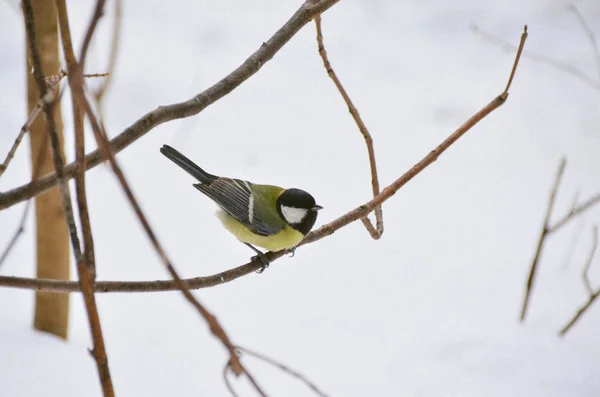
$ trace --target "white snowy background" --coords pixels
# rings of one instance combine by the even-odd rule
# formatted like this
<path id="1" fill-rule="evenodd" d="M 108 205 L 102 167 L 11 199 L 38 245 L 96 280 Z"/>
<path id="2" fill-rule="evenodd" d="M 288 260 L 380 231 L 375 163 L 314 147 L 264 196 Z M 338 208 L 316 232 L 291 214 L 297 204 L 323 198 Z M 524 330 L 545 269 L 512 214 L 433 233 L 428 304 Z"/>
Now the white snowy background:
<path id="1" fill-rule="evenodd" d="M 518 323 L 523 290 L 559 158 L 569 156 L 554 218 L 567 210 L 577 188 L 582 199 L 597 192 L 600 163 L 600 92 L 565 73 L 525 58 L 521 63 L 507 103 L 475 127 L 436 162 L 384 204 L 386 234 L 374 242 L 358 221 L 319 243 L 300 248 L 294 258 L 283 258 L 261 275 L 254 274 L 214 288 L 194 293 L 218 317 L 234 342 L 269 355 L 303 372 L 333 396 L 600 396 L 600 306 L 593 306 L 564 340 L 556 334 L 587 298 L 580 274 L 591 245 L 591 226 L 600 219 L 598 208 L 547 241 L 526 324 Z M 150 221 L 182 276 L 210 275 L 246 262 L 252 252 L 223 230 L 214 216 L 215 205 L 191 187 L 192 179 L 159 154 L 161 144 L 173 145 L 213 173 L 309 190 L 323 207 L 317 227 L 370 199 L 370 175 L 364 142 L 321 63 L 311 22 L 249 81 L 195 117 L 163 124 L 117 156 Z M 471 31 L 473 23 L 516 46 L 524 24 L 530 25 L 526 51 L 551 56 L 597 76 L 592 47 L 566 2 L 541 0 L 521 2 L 343 0 L 322 16 L 325 42 L 333 65 L 373 134 L 382 187 L 388 185 L 503 89 L 515 56 Z M 301 1 L 165 1 L 124 2 L 120 55 L 104 110 L 111 137 L 155 107 L 188 99 L 229 73 L 276 31 L 296 10 Z M 220 372 L 228 355 L 179 292 L 151 294 L 106 294 L 97 296 L 115 388 L 119 396 L 227 396 Z M 94 363 L 87 351 L 91 344 L 82 298 L 73 294 L 68 342 L 32 331 L 33 292 L 0 288 L 0 388 L 2 396 L 101 396 Z M 99 166 L 87 174 L 99 280 L 149 280 L 169 278 L 107 166 Z M 26 118 L 24 32 L 16 0 L 0 3 L 0 155 L 5 154 Z M 303 384 L 249 357 L 244 361 L 270 396 L 310 396 Z M 34 228 L 30 218 L 26 233 L 0 271 L 4 275 L 34 275 Z M 88 72 L 105 72 L 113 10 L 110 1 L 88 61 Z M 2 192 L 29 181 L 29 150 L 26 141 L 0 182 Z M 69 1 L 73 36 L 80 39 L 91 14 L 92 1 Z M 23 208 L 22 204 L 0 213 L 0 241 L 3 247 L 14 231 Z M 593 0 L 575 3 L 592 28 L 600 34 L 600 5 Z M 65 115 L 68 155 L 73 158 L 71 118 Z M 240 395 L 253 395 L 245 380 L 233 382 Z M 590 271 L 596 286 L 600 283 L 599 257 Z"/>

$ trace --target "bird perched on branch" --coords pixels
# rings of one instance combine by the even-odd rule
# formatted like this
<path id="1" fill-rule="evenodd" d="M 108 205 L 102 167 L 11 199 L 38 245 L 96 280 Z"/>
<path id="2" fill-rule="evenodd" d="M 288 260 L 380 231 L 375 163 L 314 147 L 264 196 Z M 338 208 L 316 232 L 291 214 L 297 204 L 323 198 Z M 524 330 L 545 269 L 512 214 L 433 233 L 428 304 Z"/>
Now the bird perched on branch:
<path id="1" fill-rule="evenodd" d="M 208 173 L 177 150 L 167 145 L 163 145 L 160 152 L 199 181 L 193 186 L 210 198 L 221 208 L 217 215 L 224 227 L 241 241 L 257 253 L 263 265 L 261 272 L 268 267 L 269 261 L 263 252 L 254 247 L 254 245 L 273 251 L 293 248 L 301 242 L 304 237 L 311 229 L 316 221 L 318 212 L 322 207 L 316 204 L 315 199 L 305 191 L 293 188 L 285 189 L 277 186 L 256 184 L 243 180 L 216 176 Z"/>

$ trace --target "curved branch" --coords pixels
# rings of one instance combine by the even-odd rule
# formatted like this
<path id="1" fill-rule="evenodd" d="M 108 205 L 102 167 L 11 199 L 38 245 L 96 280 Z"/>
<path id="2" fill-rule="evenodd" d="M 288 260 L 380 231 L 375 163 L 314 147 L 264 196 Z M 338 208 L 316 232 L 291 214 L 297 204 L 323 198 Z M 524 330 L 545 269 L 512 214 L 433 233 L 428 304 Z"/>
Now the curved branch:
<path id="1" fill-rule="evenodd" d="M 187 101 L 171 105 L 161 106 L 143 116 L 110 141 L 110 148 L 113 154 L 118 153 L 157 126 L 168 121 L 187 117 L 198 114 L 207 107 L 232 91 L 253 75 L 281 49 L 299 30 L 316 16 L 325 11 L 340 0 L 327 0 L 315 1 L 307 0 L 295 13 L 275 34 L 237 68 L 227 76 L 206 90 Z M 35 196 L 57 184 L 58 180 L 56 173 L 51 173 L 0 195 L 0 211 L 20 202 Z M 100 150 L 96 150 L 85 156 L 86 169 L 91 169 L 104 161 Z M 64 167 L 64 175 L 67 180 L 74 177 L 78 165 L 75 161 Z"/>

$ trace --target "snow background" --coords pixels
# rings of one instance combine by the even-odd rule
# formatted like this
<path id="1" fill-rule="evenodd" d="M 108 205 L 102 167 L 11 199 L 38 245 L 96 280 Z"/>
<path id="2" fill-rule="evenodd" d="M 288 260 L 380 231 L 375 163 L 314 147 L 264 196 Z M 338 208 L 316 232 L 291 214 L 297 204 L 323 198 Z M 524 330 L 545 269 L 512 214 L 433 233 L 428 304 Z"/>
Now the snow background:
<path id="1" fill-rule="evenodd" d="M 386 232 L 380 241 L 372 241 L 358 222 L 279 261 L 261 275 L 249 275 L 228 284 L 194 293 L 219 319 L 235 343 L 269 355 L 301 371 L 333 396 L 596 396 L 600 391 L 599 309 L 595 305 L 563 340 L 556 334 L 587 298 L 580 274 L 591 243 L 591 226 L 600 213 L 598 208 L 548 240 L 526 324 L 517 323 L 526 278 L 560 156 L 569 158 L 554 215 L 566 212 L 578 187 L 582 199 L 597 192 L 600 161 L 600 96 L 597 90 L 551 67 L 523 59 L 507 103 L 484 120 L 384 205 Z M 309 24 L 260 71 L 232 93 L 193 118 L 163 124 L 118 155 L 120 161 L 158 236 L 183 277 L 208 275 L 245 263 L 252 252 L 221 230 L 212 204 L 191 187 L 192 180 L 158 153 L 159 146 L 170 143 L 213 173 L 309 190 L 323 207 L 317 227 L 370 199 L 370 177 L 365 143 L 323 67 L 316 45 L 314 24 Z M 515 45 L 526 22 L 531 32 L 525 49 L 569 62 L 595 77 L 594 55 L 577 21 L 562 1 L 495 2 L 445 1 L 408 2 L 344 0 L 323 15 L 323 29 L 330 60 L 373 135 L 382 187 L 388 185 L 503 89 L 515 56 L 471 31 L 473 23 Z M 234 69 L 293 14 L 300 1 L 153 1 L 124 3 L 120 56 L 105 107 L 107 129 L 112 137 L 156 106 L 187 100 Z M 220 374 L 228 355 L 180 293 L 108 294 L 97 296 L 115 389 L 120 396 L 228 396 Z M 0 385 L 3 396 L 101 396 L 94 363 L 87 351 L 91 345 L 82 298 L 73 295 L 69 342 L 32 331 L 33 292 L 0 288 Z M 99 280 L 150 280 L 168 277 L 109 169 L 99 166 L 87 174 Z M 0 103 L 0 153 L 5 154 L 26 117 L 24 31 L 15 1 L 0 3 Z M 303 384 L 249 357 L 244 361 L 270 396 L 310 396 Z M 33 223 L 31 218 L 25 235 L 0 271 L 4 275 L 33 276 Z M 109 14 L 102 22 L 88 64 L 88 72 L 105 72 L 113 10 Z M 20 185 L 29 179 L 28 147 L 25 142 L 0 182 L 0 191 Z M 73 38 L 81 37 L 91 14 L 92 2 L 69 2 Z M 8 241 L 21 216 L 22 204 L 0 213 L 0 241 Z M 600 6 L 589 0 L 576 3 L 592 28 L 600 32 Z M 233 381 L 240 395 L 253 395 L 245 381 Z M 600 281 L 598 260 L 590 272 L 596 286 Z M 73 141 L 66 140 L 72 158 Z"/>

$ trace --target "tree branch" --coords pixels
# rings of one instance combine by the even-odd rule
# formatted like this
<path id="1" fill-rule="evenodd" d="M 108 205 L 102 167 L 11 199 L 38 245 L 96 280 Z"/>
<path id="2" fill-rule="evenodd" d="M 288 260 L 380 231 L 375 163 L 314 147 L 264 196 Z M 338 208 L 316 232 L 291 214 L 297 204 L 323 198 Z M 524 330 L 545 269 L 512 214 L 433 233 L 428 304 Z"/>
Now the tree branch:
<path id="1" fill-rule="evenodd" d="M 311 381 L 305 376 L 297 371 L 292 369 L 286 365 L 267 356 L 239 346 L 236 348 L 243 353 L 256 358 L 267 363 L 296 378 L 303 383 L 309 388 L 316 394 L 321 397 L 328 397 L 328 395 L 318 388 L 315 383 Z"/>
<path id="2" fill-rule="evenodd" d="M 376 162 L 372 138 L 358 111 L 354 105 L 331 65 L 324 45 L 321 23 L 321 16 L 317 15 L 314 20 L 316 27 L 318 50 L 323 62 L 325 68 L 328 74 L 343 98 L 347 106 L 350 113 L 364 138 L 367 147 L 371 173 L 373 197 L 376 197 L 380 192 Z M 376 229 L 372 224 L 368 217 L 361 218 L 361 220 L 372 238 L 376 240 L 380 238 L 384 230 L 382 210 L 381 205 L 375 208 Z"/>
<path id="3" fill-rule="evenodd" d="M 560 161 L 554 185 L 550 195 L 545 217 L 544 220 L 542 229 L 534 257 L 532 261 L 526 287 L 520 318 L 522 323 L 525 319 L 526 315 L 531 293 L 535 278 L 535 276 L 541 253 L 545 240 L 550 228 L 549 223 L 554 204 L 555 199 L 557 192 L 566 164 L 566 159 L 564 158 Z"/>
<path id="4" fill-rule="evenodd" d="M 340 0 L 323 0 L 319 1 L 307 0 L 286 23 L 266 42 L 237 68 L 227 76 L 206 90 L 187 101 L 171 105 L 162 106 L 146 114 L 110 141 L 111 152 L 116 154 L 159 125 L 168 121 L 191 116 L 199 113 L 207 107 L 231 92 L 259 70 L 305 25 L 315 17 L 332 6 Z M 37 179 L 20 187 L 11 190 L 0 195 L 0 210 L 5 209 L 49 189 L 57 183 L 57 173 L 52 173 Z M 86 155 L 86 169 L 91 169 L 103 161 L 101 151 L 96 150 Z M 64 176 L 68 179 L 73 178 L 78 164 L 74 162 L 65 167 Z"/>
<path id="5" fill-rule="evenodd" d="M 469 119 L 427 155 L 370 201 L 341 216 L 333 221 L 308 234 L 299 246 L 315 242 L 332 234 L 341 228 L 368 215 L 374 208 L 390 198 L 404 185 L 417 175 L 433 162 L 456 141 L 480 121 L 493 111 L 505 103 L 509 93 L 505 91 L 494 99 Z M 257 259 L 238 267 L 207 277 L 200 277 L 183 280 L 189 288 L 196 289 L 210 287 L 225 283 L 254 272 L 262 267 L 261 261 Z M 164 281 L 118 282 L 96 282 L 96 292 L 153 292 L 178 290 L 173 280 Z M 51 280 L 45 280 L 14 277 L 0 276 L 0 286 L 61 292 L 74 292 L 79 291 L 78 283 L 68 283 Z M 289 251 L 267 252 L 267 257 L 271 262 L 285 255 Z M 525 32 L 521 38 L 521 43 L 525 42 L 526 37 Z"/>
<path id="6" fill-rule="evenodd" d="M 581 307 L 570 321 L 560 330 L 559 334 L 562 338 L 588 309 L 591 305 L 600 295 L 600 288 L 595 291 L 594 292 L 589 279 L 588 273 L 596 251 L 598 246 L 598 235 L 597 226 L 594 226 L 593 231 L 593 241 L 589 256 L 584 267 L 583 274 L 583 281 L 589 294 L 588 301 Z"/>
<path id="7" fill-rule="evenodd" d="M 15 154 L 17 149 L 21 142 L 26 132 L 30 130 L 31 126 L 42 109 L 45 104 L 49 104 L 55 100 L 55 89 L 59 82 L 66 74 L 62 69 L 58 76 L 51 76 L 46 79 L 48 82 L 48 89 L 47 94 L 40 99 L 21 128 L 21 129 L 15 140 L 4 161 L 0 166 L 0 177 L 4 173 Z"/>
<path id="8" fill-rule="evenodd" d="M 600 90 L 600 78 L 598 80 L 584 72 L 578 68 L 568 63 L 543 55 L 529 51 L 522 55 L 532 61 L 548 65 L 561 72 L 572 75 L 574 77 L 582 81 L 594 89 Z M 494 35 L 483 30 L 476 25 L 472 25 L 472 30 L 476 33 L 480 35 L 488 41 L 498 45 L 510 51 L 514 51 L 516 47 L 495 36 Z"/>

